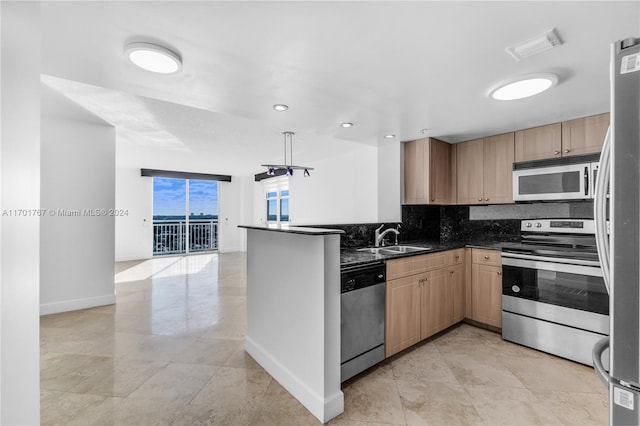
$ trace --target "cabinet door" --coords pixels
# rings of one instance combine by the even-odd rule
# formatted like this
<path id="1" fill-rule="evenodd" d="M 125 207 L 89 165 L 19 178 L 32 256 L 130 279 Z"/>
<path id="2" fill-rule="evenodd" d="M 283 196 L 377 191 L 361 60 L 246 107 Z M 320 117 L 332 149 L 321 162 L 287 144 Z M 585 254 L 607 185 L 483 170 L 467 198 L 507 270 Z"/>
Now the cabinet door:
<path id="1" fill-rule="evenodd" d="M 429 140 L 430 148 L 429 175 L 429 204 L 450 204 L 455 203 L 455 198 L 452 189 L 452 181 L 453 175 L 452 170 L 453 166 L 452 161 L 452 145 L 432 138 Z"/>
<path id="2" fill-rule="evenodd" d="M 568 121 L 562 123 L 562 156 L 576 155 L 600 152 L 609 126 L 609 113 L 602 114 Z"/>
<path id="3" fill-rule="evenodd" d="M 429 150 L 425 150 L 426 139 L 419 140 L 408 142 L 404 144 L 404 204 L 419 204 L 424 203 L 425 191 L 425 172 L 424 170 L 425 160 L 428 161 Z"/>
<path id="4" fill-rule="evenodd" d="M 557 157 L 561 157 L 562 139 L 561 123 L 554 123 L 554 124 L 528 129 L 522 130 L 515 132 L 515 162 Z"/>
<path id="5" fill-rule="evenodd" d="M 464 264 L 459 264 L 451 267 L 449 270 L 449 282 L 448 287 L 449 301 L 448 303 L 451 308 L 450 316 L 448 325 L 453 325 L 463 320 L 465 316 L 465 303 L 464 268 Z"/>
<path id="6" fill-rule="evenodd" d="M 483 139 L 484 171 L 484 202 L 492 204 L 513 203 L 512 178 L 512 171 L 514 159 L 514 133 L 508 133 Z"/>
<path id="7" fill-rule="evenodd" d="M 501 329 L 501 307 L 502 285 L 501 267 L 491 266 L 480 264 L 472 264 L 472 319 L 476 321 L 496 327 Z"/>
<path id="8" fill-rule="evenodd" d="M 425 277 L 424 273 L 423 275 L 415 275 L 387 282 L 386 301 L 385 338 L 385 346 L 386 358 L 420 341 L 420 294 L 419 281 Z"/>
<path id="9" fill-rule="evenodd" d="M 484 158 L 483 149 L 483 140 L 479 139 L 457 144 L 457 200 L 458 204 L 479 204 L 483 203 L 483 162 Z"/>
<path id="10" fill-rule="evenodd" d="M 443 268 L 438 270 L 430 272 L 427 278 L 422 284 L 422 288 L 421 303 L 422 307 L 421 328 L 421 339 L 424 339 L 435 334 L 449 326 L 450 308 L 448 302 L 448 293 L 447 289 L 449 280 L 449 268 Z"/>

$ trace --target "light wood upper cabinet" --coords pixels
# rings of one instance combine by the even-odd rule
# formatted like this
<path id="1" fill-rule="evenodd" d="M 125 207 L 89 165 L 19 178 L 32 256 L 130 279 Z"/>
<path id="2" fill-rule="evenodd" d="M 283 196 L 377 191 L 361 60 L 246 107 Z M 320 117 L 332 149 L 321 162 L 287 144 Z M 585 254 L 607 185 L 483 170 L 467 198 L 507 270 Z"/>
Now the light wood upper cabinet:
<path id="1" fill-rule="evenodd" d="M 610 121 L 610 117 L 609 113 L 608 113 L 562 122 L 562 156 L 577 155 L 600 152 L 603 144 Z"/>
<path id="2" fill-rule="evenodd" d="M 561 156 L 562 146 L 562 137 L 561 122 L 552 124 L 518 131 L 515 132 L 515 162 L 552 158 L 556 156 Z"/>
<path id="3" fill-rule="evenodd" d="M 433 138 L 426 138 L 404 143 L 404 204 L 454 204 L 456 199 L 455 192 L 456 187 L 455 180 L 455 148 L 448 144 Z"/>
<path id="4" fill-rule="evenodd" d="M 585 154 L 600 153 L 609 124 L 609 113 L 592 116 L 519 131 L 515 132 L 515 162 Z"/>
<path id="5" fill-rule="evenodd" d="M 471 141 L 459 143 L 456 148 L 457 152 L 457 200 L 458 204 L 477 204 L 481 203 L 484 197 L 483 172 L 484 172 L 483 157 L 483 140 L 479 139 Z"/>
<path id="6" fill-rule="evenodd" d="M 512 169 L 514 158 L 514 132 L 461 143 L 457 145 L 458 204 L 495 204 L 512 203 Z"/>

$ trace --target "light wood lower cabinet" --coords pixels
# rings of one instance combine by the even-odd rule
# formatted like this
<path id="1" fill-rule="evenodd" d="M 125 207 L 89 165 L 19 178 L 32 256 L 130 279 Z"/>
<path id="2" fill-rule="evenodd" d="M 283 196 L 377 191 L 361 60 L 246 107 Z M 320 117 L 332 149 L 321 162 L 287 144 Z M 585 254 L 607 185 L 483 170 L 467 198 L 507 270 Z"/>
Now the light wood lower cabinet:
<path id="1" fill-rule="evenodd" d="M 501 329 L 501 314 L 502 310 L 501 306 L 502 296 L 502 273 L 500 252 L 491 250 L 472 249 L 472 256 L 471 303 L 472 303 L 471 318 L 475 321 L 496 327 Z"/>
<path id="2" fill-rule="evenodd" d="M 465 318 L 465 297 L 464 264 L 453 265 L 449 270 L 449 280 L 448 289 L 452 306 L 450 319 L 449 320 L 450 324 L 454 324 L 461 321 Z"/>
<path id="3" fill-rule="evenodd" d="M 464 278 L 465 264 L 464 259 L 465 249 L 456 250 L 387 261 L 387 286 L 385 340 L 385 350 L 387 358 L 447 328 L 463 319 L 465 310 L 465 285 Z M 419 273 L 412 274 L 409 265 L 413 265 Z"/>
<path id="4" fill-rule="evenodd" d="M 420 294 L 421 287 L 419 284 L 424 277 L 421 275 L 415 275 L 393 280 L 387 282 L 386 299 L 385 342 L 385 348 L 386 356 L 388 357 L 402 350 L 411 346 L 420 341 L 420 315 L 421 307 L 420 303 L 421 299 Z"/>

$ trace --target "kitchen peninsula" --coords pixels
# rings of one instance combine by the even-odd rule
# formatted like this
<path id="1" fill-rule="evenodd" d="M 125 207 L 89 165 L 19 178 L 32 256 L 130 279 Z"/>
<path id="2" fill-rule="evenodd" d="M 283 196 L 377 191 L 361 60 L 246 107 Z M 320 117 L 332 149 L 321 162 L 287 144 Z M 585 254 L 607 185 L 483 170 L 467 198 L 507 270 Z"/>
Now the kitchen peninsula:
<path id="1" fill-rule="evenodd" d="M 247 328 L 245 342 L 246 350 L 259 364 L 324 424 L 344 411 L 344 398 L 340 385 L 340 234 L 345 231 L 337 230 L 296 227 L 239 226 L 247 230 Z"/>

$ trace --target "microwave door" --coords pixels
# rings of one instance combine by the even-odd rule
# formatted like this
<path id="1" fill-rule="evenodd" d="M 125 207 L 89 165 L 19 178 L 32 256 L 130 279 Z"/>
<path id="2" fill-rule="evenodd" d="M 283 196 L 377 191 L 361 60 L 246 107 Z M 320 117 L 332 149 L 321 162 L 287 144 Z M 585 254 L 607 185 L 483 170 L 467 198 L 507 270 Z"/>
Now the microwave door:
<path id="1" fill-rule="evenodd" d="M 568 165 L 515 170 L 513 172 L 513 188 L 515 201 L 534 201 L 584 199 L 591 198 L 591 163 L 581 163 Z"/>

